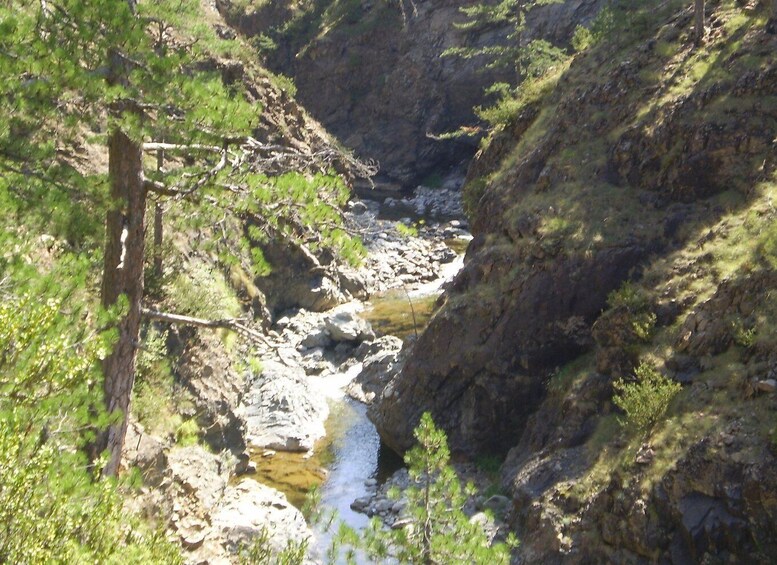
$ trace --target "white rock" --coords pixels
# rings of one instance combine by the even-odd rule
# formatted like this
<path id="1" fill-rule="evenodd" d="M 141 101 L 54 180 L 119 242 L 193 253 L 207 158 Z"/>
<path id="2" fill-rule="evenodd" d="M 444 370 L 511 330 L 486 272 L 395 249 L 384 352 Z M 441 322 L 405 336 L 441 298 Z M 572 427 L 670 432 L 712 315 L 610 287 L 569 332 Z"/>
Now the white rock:
<path id="1" fill-rule="evenodd" d="M 261 375 L 252 385 L 243 398 L 240 409 L 246 421 L 246 439 L 249 444 L 259 448 L 265 448 L 283 451 L 308 451 L 312 449 L 316 441 L 325 435 L 324 423 L 329 413 L 327 402 L 322 396 L 312 389 L 307 381 L 303 370 L 298 366 L 290 367 L 275 361 L 268 360 L 263 362 L 263 370 Z"/>

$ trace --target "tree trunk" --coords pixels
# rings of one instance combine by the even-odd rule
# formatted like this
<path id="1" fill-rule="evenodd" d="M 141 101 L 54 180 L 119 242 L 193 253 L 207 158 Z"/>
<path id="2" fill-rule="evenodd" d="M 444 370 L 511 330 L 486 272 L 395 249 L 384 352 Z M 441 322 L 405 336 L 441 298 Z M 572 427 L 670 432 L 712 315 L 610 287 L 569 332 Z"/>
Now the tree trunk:
<path id="1" fill-rule="evenodd" d="M 106 222 L 106 238 L 102 290 L 102 303 L 105 308 L 117 304 L 121 295 L 125 295 L 127 300 L 126 312 L 118 323 L 118 337 L 112 352 L 103 362 L 105 405 L 116 421 L 98 434 L 93 455 L 99 455 L 107 449 L 110 458 L 103 470 L 103 475 L 115 475 L 118 469 L 127 425 L 131 393 L 134 382 L 136 356 L 141 317 L 141 301 L 143 293 L 146 194 L 143 181 L 141 146 L 132 140 L 122 131 L 116 130 L 111 135 L 109 142 L 109 173 L 113 208 L 108 212 Z"/>
<path id="2" fill-rule="evenodd" d="M 161 203 L 157 201 L 154 206 L 154 221 L 153 242 L 154 246 L 153 253 L 153 272 L 155 277 L 160 280 L 163 274 L 163 259 L 162 255 L 163 235 L 163 209 Z M 161 171 L 164 165 L 164 151 L 161 149 L 157 149 L 157 171 Z"/>
<path id="3" fill-rule="evenodd" d="M 704 36 L 704 24 L 705 0 L 694 0 L 695 2 L 694 18 L 695 22 L 694 26 L 695 30 L 695 43 L 698 47 L 703 44 Z"/>

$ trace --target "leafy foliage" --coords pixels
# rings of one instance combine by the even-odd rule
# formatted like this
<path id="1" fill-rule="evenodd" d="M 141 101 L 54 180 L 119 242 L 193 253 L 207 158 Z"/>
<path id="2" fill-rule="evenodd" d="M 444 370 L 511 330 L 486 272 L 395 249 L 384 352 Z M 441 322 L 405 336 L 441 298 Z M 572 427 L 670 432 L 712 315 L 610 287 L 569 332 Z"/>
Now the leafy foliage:
<path id="1" fill-rule="evenodd" d="M 172 279 L 167 290 L 177 312 L 186 315 L 215 320 L 236 317 L 240 312 L 240 305 L 228 285 L 222 274 L 214 269 L 206 267 L 202 262 L 191 262 L 176 275 Z"/>
<path id="2" fill-rule="evenodd" d="M 94 384 L 99 381 L 99 358 L 110 344 L 100 336 L 74 334 L 71 322 L 63 315 L 64 305 L 59 299 L 41 300 L 29 294 L 20 297 L 6 296 L 0 307 L 0 432 L 0 542 L 0 561 L 14 563 L 60 562 L 65 563 L 101 562 L 110 563 L 124 562 L 177 563 L 181 560 L 175 548 L 159 533 L 149 532 L 137 519 L 125 513 L 113 481 L 97 481 L 86 471 L 86 460 L 78 448 L 88 438 L 89 424 L 95 421 L 89 407 L 99 405 L 94 393 Z"/>
<path id="3" fill-rule="evenodd" d="M 647 363 L 642 363 L 635 369 L 635 382 L 627 382 L 621 379 L 613 383 L 616 394 L 613 398 L 614 404 L 626 413 L 626 422 L 639 432 L 648 433 L 666 412 L 671 401 L 681 388 L 680 384 L 665 377 L 653 366 Z"/>
<path id="4" fill-rule="evenodd" d="M 634 333 L 639 340 L 648 342 L 653 332 L 657 319 L 656 314 L 652 311 L 650 302 L 645 292 L 629 281 L 626 281 L 620 288 L 610 293 L 608 297 L 608 305 L 612 308 L 623 308 L 627 310 L 631 317 L 631 326 Z"/>
<path id="5" fill-rule="evenodd" d="M 283 549 L 279 551 L 274 548 L 268 530 L 264 527 L 259 534 L 253 538 L 251 544 L 241 550 L 239 554 L 239 563 L 246 565 L 301 565 L 306 562 L 308 544 L 306 540 L 298 544 L 292 540 L 288 540 L 286 545 Z"/>

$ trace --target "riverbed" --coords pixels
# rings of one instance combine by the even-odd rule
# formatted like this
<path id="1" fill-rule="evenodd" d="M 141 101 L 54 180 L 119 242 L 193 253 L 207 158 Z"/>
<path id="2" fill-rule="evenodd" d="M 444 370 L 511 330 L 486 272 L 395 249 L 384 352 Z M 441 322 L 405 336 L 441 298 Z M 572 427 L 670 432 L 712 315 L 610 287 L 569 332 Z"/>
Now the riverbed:
<path id="1" fill-rule="evenodd" d="M 347 397 L 345 391 L 348 385 L 362 370 L 362 363 L 356 358 L 338 359 L 339 367 L 332 372 L 324 371 L 320 375 L 308 374 L 307 381 L 317 394 L 328 399 L 330 413 L 325 425 L 326 436 L 317 442 L 311 453 L 292 453 L 267 449 L 252 450 L 252 459 L 257 471 L 253 478 L 285 493 L 289 501 L 300 509 L 304 507 L 310 491 L 316 489 L 320 497 L 320 508 L 323 514 L 336 513 L 338 519 L 357 530 L 365 527 L 369 519 L 367 515 L 354 511 L 351 507 L 354 500 L 372 495 L 391 475 L 403 466 L 402 459 L 383 445 L 374 426 L 366 417 L 367 405 Z M 391 259 L 385 255 L 387 248 L 396 250 L 397 256 L 407 260 L 406 248 L 445 243 L 456 252 L 444 261 L 434 262 L 434 275 L 413 280 L 397 278 L 390 288 L 353 307 L 360 317 L 368 321 L 377 337 L 389 335 L 405 340 L 405 347 L 413 342 L 426 326 L 436 310 L 438 298 L 445 283 L 453 278 L 463 265 L 463 252 L 469 240 L 468 234 L 455 223 L 445 228 L 432 228 L 422 219 L 415 217 L 412 221 L 423 227 L 423 234 L 406 234 L 406 245 L 386 237 L 387 221 L 375 219 L 374 241 L 365 243 L 372 254 L 366 263 L 373 266 Z M 311 553 L 322 559 L 333 535 L 320 523 L 311 525 L 316 537 Z"/>

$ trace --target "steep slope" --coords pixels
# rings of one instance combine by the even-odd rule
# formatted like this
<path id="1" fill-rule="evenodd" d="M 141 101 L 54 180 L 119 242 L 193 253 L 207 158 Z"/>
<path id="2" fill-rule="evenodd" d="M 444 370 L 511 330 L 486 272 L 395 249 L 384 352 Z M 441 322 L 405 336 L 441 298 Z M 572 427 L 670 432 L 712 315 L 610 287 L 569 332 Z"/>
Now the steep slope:
<path id="1" fill-rule="evenodd" d="M 507 71 L 486 71 L 484 60 L 440 56 L 447 48 L 465 45 L 494 45 L 504 41 L 510 29 L 490 26 L 468 32 L 455 27 L 465 19 L 458 9 L 471 3 L 460 0 L 373 2 L 324 0 L 280 6 L 276 3 L 219 1 L 219 10 L 245 34 L 274 40 L 278 47 L 267 55 L 270 68 L 294 78 L 302 104 L 347 146 L 364 158 L 376 159 L 382 165 L 379 180 L 385 189 L 412 188 L 436 173 L 444 173 L 472 155 L 476 148 L 477 138 L 439 141 L 427 136 L 478 124 L 472 109 L 483 100 L 483 90 L 499 79 L 505 80 Z M 603 0 L 574 0 L 533 10 L 524 39 L 541 36 L 560 44 L 567 42 L 576 24 L 589 20 Z"/>
<path id="2" fill-rule="evenodd" d="M 776 432 L 774 286 L 777 281 L 773 199 L 777 193 L 775 135 L 777 131 L 777 38 L 768 32 L 768 5 L 712 2 L 706 46 L 693 48 L 690 9 L 686 2 L 647 3 L 643 8 L 613 13 L 607 36 L 542 83 L 548 95 L 521 105 L 508 125 L 496 132 L 471 167 L 465 192 L 475 236 L 464 269 L 444 296 L 444 303 L 419 341 L 401 374 L 390 383 L 371 415 L 385 440 L 400 452 L 412 444 L 412 428 L 425 409 L 447 430 L 453 449 L 466 454 L 509 453 L 503 467 L 504 485 L 515 498 L 515 527 L 525 541 L 519 554 L 528 562 L 766 562 L 777 553 L 777 485 L 773 474 Z M 619 412 L 612 404 L 614 379 L 630 378 L 639 363 L 647 363 L 684 386 L 664 418 L 646 435 L 619 423 Z"/>

